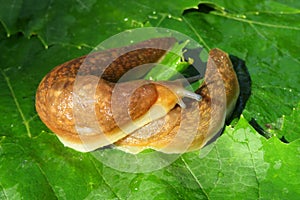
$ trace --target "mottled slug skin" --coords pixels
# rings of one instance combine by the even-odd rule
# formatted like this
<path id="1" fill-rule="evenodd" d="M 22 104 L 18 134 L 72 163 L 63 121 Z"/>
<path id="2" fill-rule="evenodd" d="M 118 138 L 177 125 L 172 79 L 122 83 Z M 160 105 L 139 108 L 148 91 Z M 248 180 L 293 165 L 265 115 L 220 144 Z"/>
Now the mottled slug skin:
<path id="1" fill-rule="evenodd" d="M 166 50 L 172 47 L 176 40 L 173 38 L 157 38 L 138 43 L 134 45 L 93 53 L 88 56 L 84 56 L 70 61 L 58 66 L 43 78 L 37 90 L 36 97 L 36 109 L 42 121 L 55 133 L 62 139 L 72 143 L 82 143 L 82 140 L 92 141 L 98 138 L 94 135 L 100 134 L 113 135 L 119 129 L 113 117 L 117 117 L 122 120 L 118 123 L 124 124 L 129 120 L 137 119 L 148 111 L 151 106 L 157 101 L 159 92 L 154 84 L 148 81 L 144 81 L 140 87 L 135 90 L 133 94 L 125 90 L 118 96 L 121 109 L 113 112 L 119 116 L 113 116 L 111 101 L 112 91 L 117 81 L 129 70 L 137 66 L 147 63 L 155 63 L 165 54 Z M 137 81 L 118 83 L 124 88 L 130 88 L 129 85 L 135 85 Z M 74 88 L 75 80 L 77 90 L 74 96 Z M 129 106 L 123 104 L 127 98 Z M 173 95 L 170 97 L 177 101 L 177 97 Z M 81 113 L 74 118 L 74 112 Z M 81 129 L 82 135 L 78 135 L 77 131 Z M 95 119 L 91 117 L 90 114 L 95 115 Z M 85 99 L 92 96 L 94 99 Z M 96 86 L 96 90 L 90 89 Z M 75 111 L 74 105 L 77 105 Z"/>
<path id="2" fill-rule="evenodd" d="M 239 86 L 236 74 L 232 66 L 232 64 L 227 54 L 219 49 L 212 49 L 209 54 L 209 59 L 207 65 L 204 82 L 196 92 L 202 96 L 202 100 L 199 102 L 188 102 L 185 112 L 178 106 L 173 109 L 164 117 L 150 123 L 134 132 L 130 135 L 115 143 L 119 148 L 132 153 L 138 153 L 144 149 L 151 148 L 167 153 L 180 153 L 195 150 L 201 148 L 223 128 L 225 119 L 229 117 L 233 110 L 239 94 Z M 197 104 L 198 109 L 191 109 L 193 104 Z M 182 120 L 186 121 L 184 125 L 182 125 Z M 198 118 L 194 116 L 199 116 Z"/>

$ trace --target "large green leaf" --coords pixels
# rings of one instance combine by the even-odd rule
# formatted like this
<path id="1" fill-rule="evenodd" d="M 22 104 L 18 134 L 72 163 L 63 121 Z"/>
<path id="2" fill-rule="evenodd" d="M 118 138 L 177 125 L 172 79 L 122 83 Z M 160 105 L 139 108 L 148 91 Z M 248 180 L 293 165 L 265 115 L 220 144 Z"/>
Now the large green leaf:
<path id="1" fill-rule="evenodd" d="M 220 0 L 210 1 L 191 0 L 174 2 L 170 1 L 110 1 L 90 0 L 86 1 L 32 0 L 0 0 L 0 53 L 0 106 L 1 110 L 0 143 L 0 199 L 7 199 L 169 199 L 297 199 L 300 195 L 299 165 L 300 153 L 299 127 L 300 83 L 299 51 L 300 47 L 300 4 L 297 0 L 263 1 L 224 1 Z M 79 153 L 64 147 L 55 136 L 39 119 L 34 108 L 35 92 L 40 80 L 55 66 L 73 58 L 86 54 L 102 41 L 115 34 L 127 29 L 148 26 L 158 26 L 173 29 L 188 35 L 204 45 L 207 49 L 217 47 L 222 49 L 245 60 L 252 79 L 252 94 L 241 117 L 236 124 L 226 127 L 223 135 L 216 141 L 202 150 L 184 154 L 169 166 L 149 173 L 127 173 L 116 170 L 101 163 L 91 153 Z M 252 118 L 274 135 L 271 139 L 266 139 L 258 134 L 248 123 Z M 282 136 L 288 143 L 284 143 L 279 140 Z"/>

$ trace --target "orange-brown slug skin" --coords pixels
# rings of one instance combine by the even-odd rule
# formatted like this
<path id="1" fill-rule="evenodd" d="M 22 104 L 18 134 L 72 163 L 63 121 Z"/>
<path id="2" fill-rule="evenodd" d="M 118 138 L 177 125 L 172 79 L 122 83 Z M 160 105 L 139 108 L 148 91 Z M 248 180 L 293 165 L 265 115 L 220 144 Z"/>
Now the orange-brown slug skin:
<path id="1" fill-rule="evenodd" d="M 36 93 L 36 109 L 41 119 L 58 137 L 65 145 L 79 151 L 85 152 L 94 150 L 98 148 L 112 143 L 124 137 L 136 129 L 150 122 L 153 118 L 149 117 L 149 112 L 156 112 L 155 119 L 163 116 L 176 105 L 180 97 L 168 88 L 160 84 L 151 81 L 143 80 L 137 80 L 126 82 L 116 83 L 126 72 L 140 65 L 157 62 L 163 57 L 167 50 L 173 46 L 176 41 L 174 38 L 155 38 L 129 46 L 93 53 L 89 55 L 74 59 L 56 67 L 44 77 L 39 86 Z M 117 93 L 117 98 L 113 101 L 112 97 L 114 88 L 121 88 L 121 92 Z M 178 88 L 183 87 L 172 83 L 168 84 Z M 131 125 L 131 121 L 136 122 L 135 126 Z M 120 130 L 120 126 L 128 131 Z M 158 111 L 158 107 L 163 108 Z M 140 87 L 135 88 L 136 84 Z M 117 106 L 112 105 L 113 102 Z"/>
<path id="2" fill-rule="evenodd" d="M 88 152 L 110 144 L 115 144 L 118 148 L 131 153 L 137 153 L 145 149 L 149 148 L 168 153 L 180 153 L 201 148 L 222 129 L 225 121 L 233 111 L 239 94 L 239 87 L 236 75 L 232 67 L 231 61 L 226 53 L 218 49 L 210 50 L 204 82 L 194 93 L 185 90 L 180 82 L 164 81 L 157 82 L 146 80 L 118 81 L 129 71 L 144 64 L 157 63 L 176 42 L 175 38 L 155 38 L 128 46 L 93 53 L 64 63 L 56 67 L 43 78 L 36 92 L 36 109 L 41 119 L 58 137 L 62 143 L 66 146 L 82 152 Z M 181 102 L 183 97 L 199 100 Z"/>
<path id="3" fill-rule="evenodd" d="M 137 153 L 145 149 L 149 148 L 168 153 L 181 153 L 198 149 L 202 147 L 211 139 L 224 127 L 225 119 L 229 117 L 233 110 L 239 95 L 239 86 L 237 77 L 230 60 L 228 54 L 218 49 L 212 49 L 209 54 L 209 58 L 203 83 L 196 92 L 201 95 L 202 100 L 198 102 L 192 102 L 186 107 L 184 114 L 181 107 L 177 106 L 173 109 L 165 116 L 157 120 L 153 121 L 137 130 L 131 134 L 120 140 L 115 143 L 118 148 L 131 153 Z M 191 109 L 196 104 L 197 109 Z M 184 125 L 182 125 L 182 120 L 186 121 Z"/>

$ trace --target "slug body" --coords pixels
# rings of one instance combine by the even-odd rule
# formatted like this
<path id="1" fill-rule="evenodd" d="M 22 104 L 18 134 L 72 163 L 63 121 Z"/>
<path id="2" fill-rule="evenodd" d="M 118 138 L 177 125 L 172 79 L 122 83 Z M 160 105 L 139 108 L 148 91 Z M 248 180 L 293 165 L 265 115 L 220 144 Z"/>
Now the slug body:
<path id="1" fill-rule="evenodd" d="M 152 39 L 131 46 L 113 49 L 96 53 L 75 59 L 58 66 L 43 78 L 37 90 L 36 97 L 36 109 L 41 119 L 58 137 L 64 145 L 83 152 L 91 151 L 113 143 L 124 137 L 148 123 L 166 115 L 181 99 L 185 95 L 191 95 L 191 92 L 187 91 L 179 84 L 175 82 L 156 82 L 144 80 L 136 80 L 118 83 L 117 82 L 123 75 L 131 69 L 146 63 L 155 63 L 163 57 L 167 49 L 171 48 L 175 42 L 175 38 L 165 38 L 161 39 Z M 199 95 L 194 95 L 196 99 Z"/>
<path id="2" fill-rule="evenodd" d="M 158 38 L 141 42 L 134 45 L 98 52 L 72 60 L 56 67 L 43 78 L 37 90 L 36 97 L 36 109 L 41 119 L 58 137 L 63 144 L 78 151 L 85 152 L 91 151 L 107 145 L 114 144 L 119 148 L 131 153 L 137 153 L 147 148 L 151 148 L 168 153 L 177 153 L 199 149 L 209 141 L 224 125 L 224 121 L 231 114 L 239 94 L 239 88 L 236 76 L 229 58 L 227 54 L 217 49 L 213 49 L 210 53 L 204 82 L 195 93 L 185 90 L 180 82 L 172 81 L 163 81 L 157 82 L 146 80 L 137 80 L 118 82 L 127 72 L 143 64 L 158 62 L 173 45 L 177 41 L 173 38 Z M 190 97 L 185 105 L 181 100 L 185 97 Z M 198 100 L 201 94 L 202 100 Z"/>

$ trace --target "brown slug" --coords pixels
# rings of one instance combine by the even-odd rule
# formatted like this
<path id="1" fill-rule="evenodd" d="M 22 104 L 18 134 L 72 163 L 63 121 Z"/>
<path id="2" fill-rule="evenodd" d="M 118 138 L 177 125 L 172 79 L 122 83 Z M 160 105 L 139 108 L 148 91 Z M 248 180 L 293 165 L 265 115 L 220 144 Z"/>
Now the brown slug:
<path id="1" fill-rule="evenodd" d="M 186 90 L 180 81 L 159 81 L 137 80 L 118 82 L 120 78 L 130 70 L 144 64 L 158 62 L 177 41 L 173 38 L 155 38 L 129 46 L 98 52 L 69 61 L 55 68 L 43 78 L 37 90 L 36 97 L 36 109 L 41 119 L 58 137 L 64 145 L 82 152 L 88 152 L 110 144 L 115 144 L 118 148 L 131 153 L 137 153 L 145 149 L 150 148 L 167 153 L 180 153 L 201 148 L 214 136 L 221 130 L 225 123 L 225 119 L 229 117 L 235 106 L 239 93 L 239 87 L 236 75 L 228 55 L 219 49 L 210 50 L 204 81 L 195 93 Z M 185 104 L 181 101 L 185 96 L 191 100 Z"/>
<path id="2" fill-rule="evenodd" d="M 36 109 L 41 119 L 58 137 L 63 144 L 78 151 L 85 152 L 92 151 L 96 149 L 116 142 L 149 123 L 166 115 L 177 103 L 183 105 L 181 99 L 185 96 L 199 100 L 200 96 L 194 93 L 184 89 L 180 82 L 172 81 L 157 82 L 145 80 L 136 80 L 117 83 L 122 76 L 131 69 L 146 63 L 156 63 L 165 55 L 166 51 L 172 47 L 176 41 L 174 38 L 157 38 L 141 42 L 134 45 L 98 52 L 69 61 L 55 68 L 43 78 L 36 92 Z M 113 91 L 117 89 L 119 90 L 114 100 L 112 99 Z"/>

